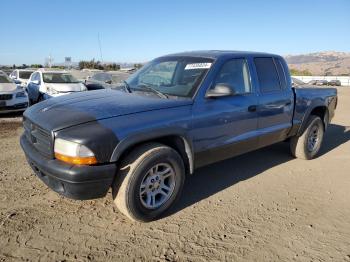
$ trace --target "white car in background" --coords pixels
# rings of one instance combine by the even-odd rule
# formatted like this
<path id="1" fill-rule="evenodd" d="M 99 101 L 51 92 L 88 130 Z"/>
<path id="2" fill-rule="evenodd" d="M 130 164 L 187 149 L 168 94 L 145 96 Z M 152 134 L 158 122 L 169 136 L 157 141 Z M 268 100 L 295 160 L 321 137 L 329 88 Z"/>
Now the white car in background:
<path id="1" fill-rule="evenodd" d="M 24 111 L 28 106 L 28 99 L 27 95 L 25 91 L 21 86 L 17 86 L 7 75 L 7 74 L 2 71 L 0 71 L 0 113 L 6 113 L 11 112 Z"/>
<path id="2" fill-rule="evenodd" d="M 73 76 L 69 72 L 63 71 L 54 71 L 50 70 L 40 69 L 32 74 L 30 78 L 27 86 L 27 90 L 29 98 L 30 105 L 34 104 L 43 100 L 53 97 L 55 97 L 72 93 L 86 91 L 87 89 L 85 85 L 79 81 Z"/>
<path id="3" fill-rule="evenodd" d="M 28 81 L 31 75 L 35 70 L 25 69 L 16 69 L 9 75 L 11 79 L 13 79 L 16 84 L 21 86 L 25 88 L 26 88 L 27 84 Z"/>

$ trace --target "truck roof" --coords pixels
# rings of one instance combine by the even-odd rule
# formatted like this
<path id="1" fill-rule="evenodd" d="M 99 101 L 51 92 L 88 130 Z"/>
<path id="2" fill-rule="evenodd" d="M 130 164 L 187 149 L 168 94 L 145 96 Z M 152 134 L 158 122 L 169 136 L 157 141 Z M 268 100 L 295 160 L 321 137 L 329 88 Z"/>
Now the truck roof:
<path id="1" fill-rule="evenodd" d="M 200 57 L 211 58 L 215 59 L 220 57 L 229 55 L 232 56 L 232 55 L 237 56 L 278 56 L 279 58 L 279 55 L 266 53 L 262 52 L 244 51 L 224 50 L 202 50 L 198 51 L 189 51 L 171 54 L 162 57 L 175 56 L 181 56 Z"/>

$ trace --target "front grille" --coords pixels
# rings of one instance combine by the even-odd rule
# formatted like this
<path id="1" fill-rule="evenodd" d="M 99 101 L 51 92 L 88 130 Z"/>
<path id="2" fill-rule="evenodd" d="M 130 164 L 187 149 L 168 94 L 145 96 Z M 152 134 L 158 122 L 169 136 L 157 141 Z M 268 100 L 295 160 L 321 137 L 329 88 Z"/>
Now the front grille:
<path id="1" fill-rule="evenodd" d="M 4 94 L 0 95 L 0 100 L 11 100 L 13 96 L 12 94 Z"/>
<path id="2" fill-rule="evenodd" d="M 48 158 L 53 158 L 53 153 L 52 138 L 50 132 L 47 131 L 35 124 L 27 118 L 23 117 L 23 124 L 25 131 L 25 135 L 29 143 L 31 143 L 36 150 L 44 156 Z"/>

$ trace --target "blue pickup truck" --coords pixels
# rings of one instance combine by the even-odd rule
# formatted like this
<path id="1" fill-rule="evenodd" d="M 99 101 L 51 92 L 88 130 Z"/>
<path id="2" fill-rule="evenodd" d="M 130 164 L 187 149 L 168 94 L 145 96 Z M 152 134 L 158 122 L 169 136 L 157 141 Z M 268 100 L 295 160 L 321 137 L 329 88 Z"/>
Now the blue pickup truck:
<path id="1" fill-rule="evenodd" d="M 132 75 L 116 89 L 100 90 L 75 94 L 49 99 L 27 109 L 23 117 L 24 133 L 21 137 L 20 142 L 29 163 L 37 176 L 53 190 L 67 197 L 80 200 L 104 197 L 110 188 L 115 203 L 120 211 L 133 220 L 148 221 L 155 220 L 179 198 L 186 176 L 194 173 L 196 168 L 283 141 L 290 143 L 290 152 L 295 157 L 312 160 L 319 152 L 325 131 L 334 114 L 337 103 L 337 90 L 333 88 L 292 88 L 288 66 L 281 56 L 263 53 L 228 51 L 196 51 L 169 55 L 154 59 Z"/>

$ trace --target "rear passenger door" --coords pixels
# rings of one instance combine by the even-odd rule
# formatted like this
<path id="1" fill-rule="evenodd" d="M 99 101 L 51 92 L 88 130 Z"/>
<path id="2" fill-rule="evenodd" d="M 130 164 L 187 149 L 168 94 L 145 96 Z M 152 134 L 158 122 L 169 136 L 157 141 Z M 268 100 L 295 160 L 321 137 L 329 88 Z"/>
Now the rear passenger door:
<path id="1" fill-rule="evenodd" d="M 259 89 L 258 96 L 258 126 L 259 146 L 266 146 L 286 139 L 288 132 L 292 126 L 292 122 L 294 102 L 294 95 L 292 90 L 287 81 L 287 73 L 284 68 L 285 68 L 279 58 L 267 57 L 255 57 L 254 61 Z"/>

